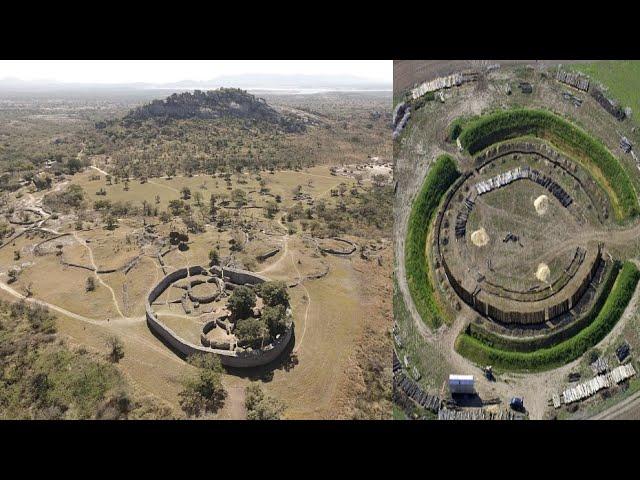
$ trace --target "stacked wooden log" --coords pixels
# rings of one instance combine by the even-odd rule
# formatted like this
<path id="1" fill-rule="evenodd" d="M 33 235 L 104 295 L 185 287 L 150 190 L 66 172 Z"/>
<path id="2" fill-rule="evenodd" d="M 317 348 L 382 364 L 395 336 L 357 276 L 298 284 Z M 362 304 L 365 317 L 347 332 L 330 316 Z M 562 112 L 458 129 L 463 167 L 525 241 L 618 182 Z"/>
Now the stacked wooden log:
<path id="1" fill-rule="evenodd" d="M 566 389 L 562 394 L 563 403 L 567 404 L 582 400 L 591 396 L 603 389 L 608 388 L 625 380 L 635 375 L 636 371 L 631 363 L 619 366 L 614 369 L 609 373 L 605 373 L 597 376 L 588 381 L 571 388 Z"/>
<path id="2" fill-rule="evenodd" d="M 436 413 L 438 412 L 440 405 L 440 399 L 436 396 L 427 393 L 414 381 L 408 377 L 400 370 L 394 374 L 394 390 L 399 389 L 406 395 L 419 405 L 424 408 Z"/>
<path id="3" fill-rule="evenodd" d="M 581 91 L 588 92 L 590 84 L 589 78 L 581 74 L 577 73 L 569 72 L 561 70 L 558 70 L 555 77 L 557 81 L 568 85 Z"/>

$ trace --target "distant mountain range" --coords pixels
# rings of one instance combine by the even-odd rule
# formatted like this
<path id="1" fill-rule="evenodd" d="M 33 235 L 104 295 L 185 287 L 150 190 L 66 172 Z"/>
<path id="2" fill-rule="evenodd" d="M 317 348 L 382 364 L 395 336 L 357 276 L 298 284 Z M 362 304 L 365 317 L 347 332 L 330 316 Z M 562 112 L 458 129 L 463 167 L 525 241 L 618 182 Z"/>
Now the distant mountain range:
<path id="1" fill-rule="evenodd" d="M 155 84 L 139 82 L 115 84 L 91 83 L 69 83 L 52 80 L 43 80 L 27 81 L 16 78 L 8 77 L 0 79 L 0 91 L 13 92 L 80 91 L 172 90 L 181 91 L 200 89 L 205 90 L 214 89 L 225 86 L 241 88 L 247 90 L 278 91 L 288 92 L 339 91 L 372 91 L 377 90 L 388 91 L 392 90 L 392 84 L 354 76 L 310 75 L 242 74 L 244 75 L 223 75 L 204 81 L 185 80 L 176 82 Z"/>

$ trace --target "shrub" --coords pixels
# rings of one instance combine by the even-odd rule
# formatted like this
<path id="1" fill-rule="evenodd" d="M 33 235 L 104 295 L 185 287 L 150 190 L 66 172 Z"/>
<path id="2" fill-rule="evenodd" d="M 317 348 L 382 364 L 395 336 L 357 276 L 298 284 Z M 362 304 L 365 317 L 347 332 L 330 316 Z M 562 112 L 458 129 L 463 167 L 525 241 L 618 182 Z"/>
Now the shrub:
<path id="1" fill-rule="evenodd" d="M 593 175 L 596 181 L 608 192 L 617 220 L 637 216 L 640 212 L 636 193 L 629 177 L 624 168 L 600 140 L 594 138 L 580 128 L 549 111 L 522 109 L 513 109 L 489 114 L 468 122 L 459 137 L 463 147 L 473 154 L 497 142 L 516 137 L 530 135 L 545 139 L 579 160 Z"/>
<path id="2" fill-rule="evenodd" d="M 516 352 L 501 350 L 487 345 L 463 332 L 456 340 L 455 348 L 461 354 L 479 364 L 484 365 L 490 364 L 500 369 L 522 371 L 539 371 L 551 369 L 568 363 L 578 358 L 603 339 L 619 319 L 632 296 L 640 277 L 640 273 L 633 263 L 626 261 L 622 268 L 610 294 L 593 322 L 571 338 L 549 348 L 544 348 L 531 352 Z"/>
<path id="3" fill-rule="evenodd" d="M 436 159 L 427 176 L 421 190 L 414 201 L 410 215 L 405 250 L 405 262 L 408 286 L 417 310 L 425 323 L 435 328 L 440 325 L 439 311 L 434 296 L 434 290 L 429 280 L 428 273 L 428 262 L 426 256 L 426 239 L 431 222 L 443 195 L 460 175 L 452 158 L 447 155 L 442 155 Z"/>

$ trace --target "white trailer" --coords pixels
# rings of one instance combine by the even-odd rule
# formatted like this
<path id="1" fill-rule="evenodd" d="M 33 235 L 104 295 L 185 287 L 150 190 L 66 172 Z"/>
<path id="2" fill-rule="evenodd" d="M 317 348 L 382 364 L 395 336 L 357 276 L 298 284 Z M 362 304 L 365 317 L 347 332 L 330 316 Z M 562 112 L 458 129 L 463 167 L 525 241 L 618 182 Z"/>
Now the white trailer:
<path id="1" fill-rule="evenodd" d="M 475 394 L 474 381 L 474 375 L 465 375 L 449 374 L 449 388 L 451 394 Z"/>

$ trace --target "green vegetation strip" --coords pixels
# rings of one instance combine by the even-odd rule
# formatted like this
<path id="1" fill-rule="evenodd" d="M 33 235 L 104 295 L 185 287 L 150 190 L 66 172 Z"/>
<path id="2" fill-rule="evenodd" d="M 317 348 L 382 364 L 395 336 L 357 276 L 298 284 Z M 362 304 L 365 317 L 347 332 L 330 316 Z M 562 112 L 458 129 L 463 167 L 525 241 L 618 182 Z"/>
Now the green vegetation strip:
<path id="1" fill-rule="evenodd" d="M 593 322 L 571 338 L 549 348 L 544 348 L 531 352 L 517 352 L 498 349 L 487 345 L 466 333 L 462 333 L 456 340 L 456 350 L 462 355 L 480 365 L 491 365 L 498 369 L 516 371 L 543 371 L 566 364 L 578 358 L 604 338 L 620 318 L 632 296 L 640 277 L 640 272 L 633 263 L 626 261 L 623 266 L 606 301 Z"/>
<path id="2" fill-rule="evenodd" d="M 408 285 L 416 308 L 422 319 L 429 326 L 436 329 L 441 323 L 440 312 L 434 297 L 434 289 L 429 280 L 426 253 L 426 243 L 429 227 L 443 195 L 459 176 L 454 160 L 449 155 L 441 155 L 436 160 L 431 168 L 421 189 L 413 204 L 409 219 L 407 238 L 405 249 L 405 260 Z"/>
<path id="3" fill-rule="evenodd" d="M 507 139 L 529 135 L 545 139 L 579 160 L 584 164 L 608 193 L 611 198 L 617 220 L 621 220 L 639 215 L 640 211 L 636 193 L 629 177 L 624 168 L 600 140 L 594 138 L 585 131 L 549 111 L 524 109 L 514 109 L 488 114 L 466 123 L 459 137 L 462 146 L 472 155 L 493 144 Z"/>

